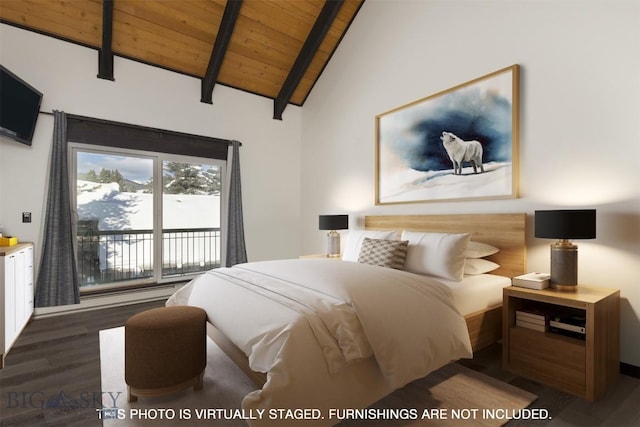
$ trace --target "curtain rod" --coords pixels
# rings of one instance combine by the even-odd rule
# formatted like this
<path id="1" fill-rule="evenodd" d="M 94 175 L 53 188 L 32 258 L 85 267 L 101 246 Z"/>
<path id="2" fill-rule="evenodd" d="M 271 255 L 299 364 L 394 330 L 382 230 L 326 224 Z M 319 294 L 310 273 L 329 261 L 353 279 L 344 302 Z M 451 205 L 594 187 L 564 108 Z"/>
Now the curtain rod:
<path id="1" fill-rule="evenodd" d="M 152 129 L 159 132 L 182 133 L 188 135 L 187 133 L 169 130 L 166 130 L 131 124 L 119 122 L 110 121 L 105 119 L 101 119 L 71 114 L 67 114 L 67 116 L 74 119 L 91 121 L 95 122 L 106 123 L 116 123 L 120 125 L 131 126 L 135 127 L 142 128 Z M 198 136 L 206 138 L 212 138 L 216 139 L 220 141 L 225 141 L 229 146 L 235 141 L 200 135 L 191 135 Z M 43 114 L 53 116 L 53 112 L 45 111 L 39 111 L 39 114 Z M 239 142 L 239 146 L 243 146 L 242 142 Z"/>

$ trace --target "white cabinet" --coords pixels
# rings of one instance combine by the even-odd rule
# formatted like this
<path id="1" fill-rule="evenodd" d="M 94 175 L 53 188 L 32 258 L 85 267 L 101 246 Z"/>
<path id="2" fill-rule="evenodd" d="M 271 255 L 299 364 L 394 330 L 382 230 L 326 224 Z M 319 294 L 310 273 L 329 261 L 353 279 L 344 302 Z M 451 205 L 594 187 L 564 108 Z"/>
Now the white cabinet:
<path id="1" fill-rule="evenodd" d="M 21 243 L 10 247 L 0 247 L 0 306 L 2 310 L 2 316 L 0 316 L 0 368 L 4 367 L 4 358 L 16 339 L 28 322 L 33 312 L 34 303 L 33 246 L 29 243 Z"/>

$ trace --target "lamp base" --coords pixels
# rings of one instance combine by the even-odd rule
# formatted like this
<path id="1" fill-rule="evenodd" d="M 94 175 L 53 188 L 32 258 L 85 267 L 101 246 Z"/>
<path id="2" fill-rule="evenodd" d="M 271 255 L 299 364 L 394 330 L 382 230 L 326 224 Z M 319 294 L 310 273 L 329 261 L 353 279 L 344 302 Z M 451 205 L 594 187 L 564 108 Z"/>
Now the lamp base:
<path id="1" fill-rule="evenodd" d="M 327 257 L 332 258 L 336 258 L 341 256 L 340 247 L 340 235 L 338 231 L 332 230 L 327 235 Z"/>
<path id="2" fill-rule="evenodd" d="M 577 291 L 577 246 L 572 244 L 567 240 L 561 240 L 551 245 L 551 265 L 550 276 L 551 287 L 560 291 Z"/>

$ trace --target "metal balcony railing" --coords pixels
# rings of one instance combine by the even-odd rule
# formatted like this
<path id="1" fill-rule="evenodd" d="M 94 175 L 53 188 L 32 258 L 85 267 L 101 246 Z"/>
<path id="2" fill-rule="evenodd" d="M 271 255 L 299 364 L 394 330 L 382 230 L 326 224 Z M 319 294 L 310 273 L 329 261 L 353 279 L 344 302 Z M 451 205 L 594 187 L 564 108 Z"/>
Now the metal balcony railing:
<path id="1" fill-rule="evenodd" d="M 80 286 L 93 285 L 153 277 L 154 261 L 153 230 L 98 230 L 96 221 L 80 221 L 77 234 L 77 264 Z M 186 228 L 182 229 L 164 229 L 162 235 L 162 278 L 175 277 L 209 270 L 220 266 L 220 228 Z"/>

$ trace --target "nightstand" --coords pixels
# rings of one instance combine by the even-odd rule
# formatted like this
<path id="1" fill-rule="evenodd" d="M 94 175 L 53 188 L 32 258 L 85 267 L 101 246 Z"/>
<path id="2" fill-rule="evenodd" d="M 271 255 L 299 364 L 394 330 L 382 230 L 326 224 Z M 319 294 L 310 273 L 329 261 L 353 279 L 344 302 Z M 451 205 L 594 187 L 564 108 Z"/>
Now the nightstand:
<path id="1" fill-rule="evenodd" d="M 306 255 L 302 255 L 298 258 L 303 259 L 324 259 L 337 260 L 341 260 L 341 257 L 328 257 L 327 254 L 310 254 Z"/>
<path id="2" fill-rule="evenodd" d="M 563 292 L 550 289 L 536 290 L 511 286 L 503 289 L 503 368 L 517 374 L 551 386 L 563 391 L 592 401 L 602 396 L 608 387 L 619 375 L 620 321 L 620 290 L 593 286 L 579 285 L 576 292 Z M 585 329 L 584 340 L 548 331 L 542 332 L 516 325 L 516 311 L 523 308 L 531 308 L 556 315 L 571 315 L 585 317 Z"/>

